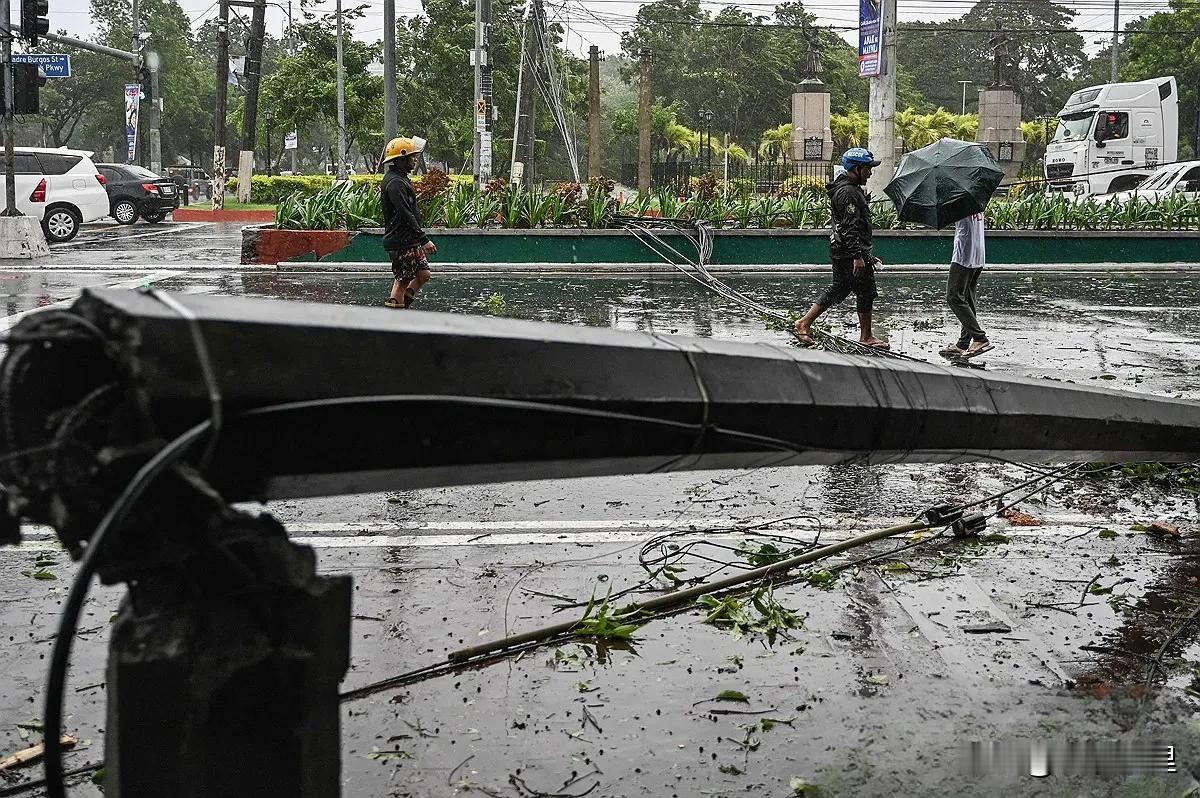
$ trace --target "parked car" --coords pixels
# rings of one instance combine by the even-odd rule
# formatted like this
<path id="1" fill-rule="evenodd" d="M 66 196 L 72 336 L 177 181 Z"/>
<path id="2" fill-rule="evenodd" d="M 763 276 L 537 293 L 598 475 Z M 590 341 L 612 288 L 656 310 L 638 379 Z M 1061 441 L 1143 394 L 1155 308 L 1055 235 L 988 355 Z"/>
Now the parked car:
<path id="1" fill-rule="evenodd" d="M 165 217 L 179 207 L 179 189 L 171 179 L 158 175 L 138 165 L 101 163 L 96 166 L 106 179 L 105 187 L 108 193 L 111 216 L 119 223 L 124 225 L 133 224 L 139 217 L 151 223 L 161 222 Z"/>
<path id="2" fill-rule="evenodd" d="M 186 205 L 193 201 L 197 201 L 203 198 L 211 198 L 212 185 L 211 178 L 203 169 L 187 166 L 166 167 L 166 175 L 175 183 L 179 190 L 181 204 Z"/>
<path id="3" fill-rule="evenodd" d="M 61 242 L 73 239 L 83 223 L 100 219 L 109 214 L 109 201 L 104 186 L 105 178 L 98 171 L 91 158 L 92 152 L 82 150 L 16 147 L 15 189 L 17 209 L 21 214 L 40 218 L 45 237 L 51 242 Z M 0 191 L 6 190 L 6 177 L 0 169 Z"/>
<path id="4" fill-rule="evenodd" d="M 1108 202 L 1123 202 L 1134 196 L 1151 201 L 1164 199 L 1169 196 L 1184 196 L 1190 199 L 1200 199 L 1200 159 L 1175 163 L 1160 167 L 1134 189 L 1115 193 L 1097 199 Z"/>

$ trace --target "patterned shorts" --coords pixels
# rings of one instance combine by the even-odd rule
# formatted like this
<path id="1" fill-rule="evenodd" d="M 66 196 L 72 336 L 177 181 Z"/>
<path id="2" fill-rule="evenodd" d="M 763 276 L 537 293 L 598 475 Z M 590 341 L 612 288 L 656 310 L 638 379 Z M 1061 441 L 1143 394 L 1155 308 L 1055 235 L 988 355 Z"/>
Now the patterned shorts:
<path id="1" fill-rule="evenodd" d="M 413 280 L 421 270 L 429 271 L 429 263 L 423 247 L 419 246 L 405 251 L 399 251 L 389 250 L 393 274 L 395 279 L 401 282 L 407 282 Z"/>

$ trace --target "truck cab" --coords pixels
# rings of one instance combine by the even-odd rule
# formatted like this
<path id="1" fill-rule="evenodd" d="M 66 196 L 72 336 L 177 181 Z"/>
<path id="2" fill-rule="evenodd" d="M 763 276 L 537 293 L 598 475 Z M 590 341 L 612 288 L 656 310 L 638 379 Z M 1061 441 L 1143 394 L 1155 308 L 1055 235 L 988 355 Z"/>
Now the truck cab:
<path id="1" fill-rule="evenodd" d="M 1132 190 L 1161 164 L 1175 161 L 1177 157 L 1179 93 L 1175 77 L 1164 77 L 1138 82 L 1110 84 L 1087 88 L 1074 93 L 1058 115 L 1058 126 L 1052 141 L 1047 146 L 1045 169 L 1049 192 L 1070 192 L 1081 197 Z"/>

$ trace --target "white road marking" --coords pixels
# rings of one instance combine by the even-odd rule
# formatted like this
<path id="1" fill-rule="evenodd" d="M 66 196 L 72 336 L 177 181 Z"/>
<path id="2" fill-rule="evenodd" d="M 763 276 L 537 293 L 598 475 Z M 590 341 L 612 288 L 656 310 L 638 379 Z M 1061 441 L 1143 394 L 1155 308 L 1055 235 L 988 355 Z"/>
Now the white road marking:
<path id="1" fill-rule="evenodd" d="M 143 285 L 149 285 L 178 275 L 180 272 L 176 270 L 164 270 L 146 274 L 143 269 L 142 276 L 103 286 L 107 288 L 124 290 L 137 288 Z M 19 312 L 0 319 L 0 332 L 6 332 L 25 317 L 53 308 L 65 308 L 74 303 L 78 296 L 77 293 L 71 297 L 48 305 Z"/>
<path id="2" fill-rule="evenodd" d="M 728 531 L 705 534 L 706 529 L 726 530 L 747 523 L 726 519 L 704 519 L 681 524 L 659 519 L 597 520 L 582 521 L 436 522 L 294 524 L 287 527 L 293 542 L 326 549 L 409 548 L 443 548 L 489 546 L 591 545 L 633 543 L 670 531 L 679 531 L 681 540 L 708 538 L 734 540 L 745 538 L 744 534 Z M 846 519 L 827 522 L 822 530 L 815 522 L 791 521 L 772 525 L 769 531 L 785 536 L 798 535 L 813 539 L 831 543 L 848 539 L 864 532 L 903 523 L 908 519 Z M 1032 542 L 1041 539 L 1059 539 L 1085 535 L 1104 526 L 1104 521 L 1080 515 L 1076 523 L 1057 517 L 1055 524 L 1037 527 L 996 527 L 993 531 Z M 19 546 L 0 548 L 0 554 L 27 551 L 61 550 L 52 529 L 45 526 L 27 526 L 22 530 L 26 541 Z M 1124 524 L 1112 523 L 1119 530 Z"/>
<path id="3" fill-rule="evenodd" d="M 185 231 L 213 225 L 215 222 L 192 222 L 190 223 L 179 223 L 166 228 L 150 232 L 125 235 L 102 236 L 80 240 L 78 237 L 72 241 L 52 246 L 52 252 L 65 250 L 89 244 L 111 241 L 124 241 Z"/>

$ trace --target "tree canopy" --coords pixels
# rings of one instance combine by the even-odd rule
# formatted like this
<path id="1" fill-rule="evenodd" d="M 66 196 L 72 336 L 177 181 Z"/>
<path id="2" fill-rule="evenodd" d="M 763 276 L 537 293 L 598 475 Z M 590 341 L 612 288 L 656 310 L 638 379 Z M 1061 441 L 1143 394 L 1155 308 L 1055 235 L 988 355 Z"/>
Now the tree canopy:
<path id="1" fill-rule="evenodd" d="M 1076 12 L 1051 0 L 981 0 L 961 18 L 939 23 L 906 23 L 898 41 L 898 59 L 912 75 L 915 86 L 935 107 L 958 108 L 962 98 L 962 81 L 971 81 L 973 87 L 967 99 L 974 101 L 974 91 L 994 83 L 993 39 L 1002 28 L 1006 39 L 1008 69 L 1005 76 L 1022 96 L 1025 116 L 1032 116 L 1056 113 L 1070 92 L 1074 77 L 1086 63 L 1083 37 L 1070 28 Z"/>

